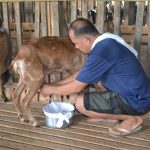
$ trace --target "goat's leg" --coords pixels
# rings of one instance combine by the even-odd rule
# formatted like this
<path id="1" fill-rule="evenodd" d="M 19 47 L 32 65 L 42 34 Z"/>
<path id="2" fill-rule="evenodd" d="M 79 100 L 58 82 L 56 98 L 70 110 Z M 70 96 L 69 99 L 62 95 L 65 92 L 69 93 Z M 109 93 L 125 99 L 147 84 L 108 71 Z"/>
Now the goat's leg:
<path id="1" fill-rule="evenodd" d="M 3 101 L 3 93 L 2 80 L 2 76 L 0 74 L 0 100 Z"/>
<path id="2" fill-rule="evenodd" d="M 4 93 L 3 86 L 2 75 L 0 75 L 0 101 L 2 101 L 6 102 L 7 100 L 7 99 Z"/>
<path id="3" fill-rule="evenodd" d="M 13 101 L 15 105 L 17 113 L 18 113 L 18 117 L 23 123 L 25 120 L 24 116 L 23 118 L 23 113 L 21 107 L 20 108 L 20 104 L 19 100 L 20 102 L 20 97 L 22 92 L 25 88 L 25 83 L 21 80 L 19 80 L 18 84 L 15 90 L 14 95 L 12 95 Z"/>
<path id="4" fill-rule="evenodd" d="M 38 123 L 32 114 L 32 112 L 30 110 L 29 106 L 32 99 L 38 91 L 41 86 L 43 82 L 42 80 L 42 82 L 30 83 L 31 85 L 28 86 L 31 88 L 28 89 L 24 98 L 21 102 L 22 103 L 21 106 L 23 106 L 26 113 L 29 119 L 30 123 L 32 123 L 33 126 L 38 126 Z"/>

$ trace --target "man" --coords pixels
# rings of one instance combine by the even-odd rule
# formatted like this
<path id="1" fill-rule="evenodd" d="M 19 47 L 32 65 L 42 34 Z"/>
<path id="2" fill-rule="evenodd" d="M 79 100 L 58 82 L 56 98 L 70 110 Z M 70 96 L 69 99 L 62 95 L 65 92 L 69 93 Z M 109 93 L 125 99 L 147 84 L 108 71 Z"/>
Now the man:
<path id="1" fill-rule="evenodd" d="M 150 110 L 150 81 L 145 74 L 137 58 L 133 49 L 130 49 L 130 46 L 113 38 L 102 38 L 97 30 L 91 22 L 83 18 L 79 18 L 73 22 L 70 26 L 69 31 L 69 36 L 71 40 L 75 45 L 79 49 L 83 52 L 88 55 L 87 59 L 83 67 L 78 71 L 68 78 L 59 82 L 61 85 L 44 85 L 41 90 L 41 93 L 45 96 L 52 94 L 56 94 L 67 95 L 75 93 L 80 93 L 84 89 L 90 84 L 96 84 L 100 81 L 104 86 L 101 92 L 86 92 L 81 94 L 76 98 L 75 105 L 78 111 L 83 114 L 91 118 L 96 119 L 109 121 L 113 122 L 122 121 L 114 127 L 109 129 L 109 134 L 116 136 L 120 136 L 127 135 L 136 131 L 140 130 L 143 120 L 141 116 Z"/>

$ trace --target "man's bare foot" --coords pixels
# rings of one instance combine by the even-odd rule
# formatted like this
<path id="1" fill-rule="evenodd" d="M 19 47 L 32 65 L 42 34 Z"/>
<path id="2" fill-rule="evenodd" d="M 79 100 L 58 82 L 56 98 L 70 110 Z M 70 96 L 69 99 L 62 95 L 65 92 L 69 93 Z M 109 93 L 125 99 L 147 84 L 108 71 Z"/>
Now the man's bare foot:
<path id="1" fill-rule="evenodd" d="M 103 122 L 116 124 L 120 122 L 117 120 L 103 119 L 89 118 L 88 117 L 87 121 L 92 122 Z"/>

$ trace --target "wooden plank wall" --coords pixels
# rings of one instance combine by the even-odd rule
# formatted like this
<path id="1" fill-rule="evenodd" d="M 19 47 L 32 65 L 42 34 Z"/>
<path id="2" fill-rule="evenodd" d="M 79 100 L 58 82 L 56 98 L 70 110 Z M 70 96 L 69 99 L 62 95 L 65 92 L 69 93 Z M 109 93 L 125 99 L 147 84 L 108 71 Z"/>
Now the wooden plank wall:
<path id="1" fill-rule="evenodd" d="M 11 41 L 12 51 L 12 57 L 13 59 L 22 44 L 27 41 L 34 38 L 38 38 L 44 36 L 66 36 L 68 27 L 71 22 L 78 17 L 82 17 L 87 18 L 91 20 L 91 17 L 89 15 L 89 10 L 96 7 L 97 17 L 95 25 L 101 34 L 108 31 L 120 35 L 138 51 L 139 55 L 139 59 L 142 63 L 148 75 L 150 76 L 150 66 L 149 68 L 150 60 L 150 45 L 148 41 L 150 41 L 150 25 L 148 21 L 143 25 L 143 21 L 145 10 L 145 0 L 135 1 L 130 2 L 128 1 L 124 1 L 124 13 L 123 20 L 121 20 L 120 15 L 121 5 L 121 1 L 117 0 L 112 4 L 113 10 L 113 21 L 106 20 L 106 6 L 108 5 L 106 1 L 94 0 L 73 0 L 69 1 L 63 0 L 25 0 L 0 0 L 0 16 L 3 21 L 3 25 L 6 31 L 10 35 Z M 128 13 L 130 9 L 130 4 L 136 7 L 135 18 L 136 16 L 135 24 L 130 25 L 129 19 L 130 17 L 134 18 L 134 13 L 130 14 Z M 48 75 L 47 80 L 53 82 L 53 80 L 60 79 L 60 75 Z M 148 2 L 147 9 L 146 17 L 150 20 L 150 2 Z M 36 99 L 39 99 L 39 96 L 36 96 Z M 144 43 L 144 48 L 142 47 Z"/>

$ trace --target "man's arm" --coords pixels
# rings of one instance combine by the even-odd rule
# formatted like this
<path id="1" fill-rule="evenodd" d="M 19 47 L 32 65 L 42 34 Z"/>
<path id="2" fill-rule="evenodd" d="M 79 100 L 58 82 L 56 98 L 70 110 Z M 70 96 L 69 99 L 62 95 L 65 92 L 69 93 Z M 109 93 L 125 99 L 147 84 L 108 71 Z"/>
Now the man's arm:
<path id="1" fill-rule="evenodd" d="M 47 96 L 54 94 L 63 95 L 68 95 L 81 92 L 87 85 L 87 83 L 83 83 L 77 80 L 74 80 L 63 84 L 57 85 L 49 85 L 47 84 L 42 87 L 40 91 L 42 95 L 46 97 Z"/>
<path id="2" fill-rule="evenodd" d="M 53 85 L 58 85 L 67 83 L 75 80 L 80 71 L 80 69 L 78 69 L 78 70 L 73 73 L 73 74 L 68 77 L 67 77 L 64 79 L 54 82 Z"/>

